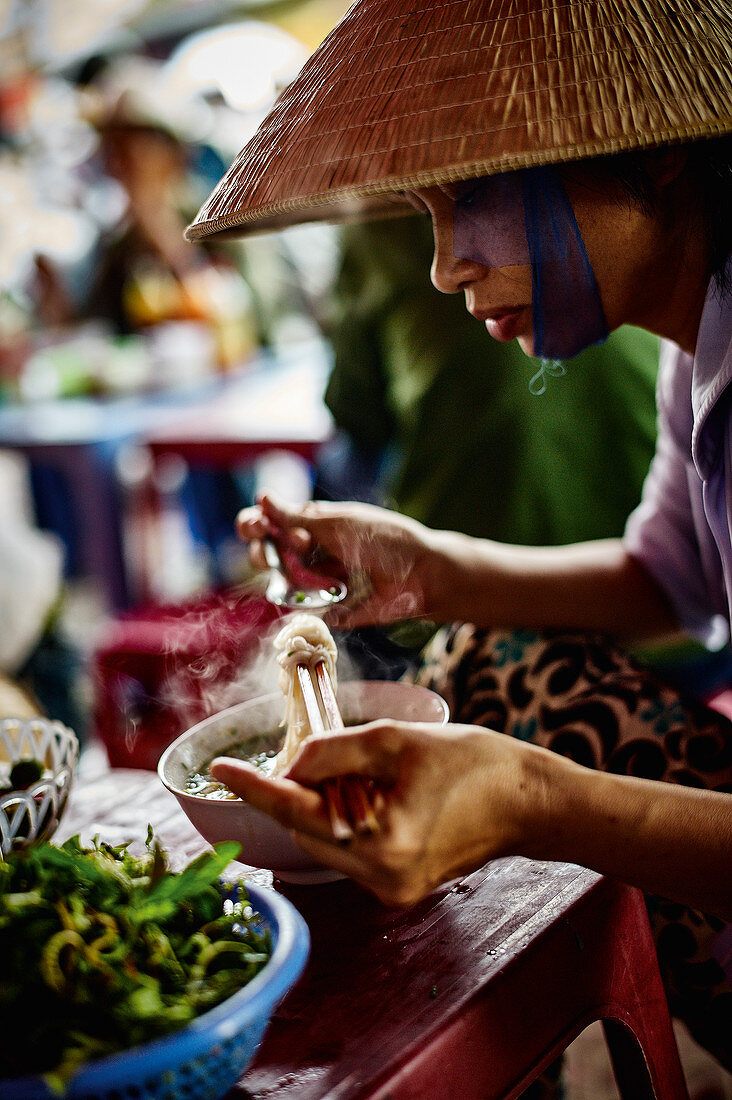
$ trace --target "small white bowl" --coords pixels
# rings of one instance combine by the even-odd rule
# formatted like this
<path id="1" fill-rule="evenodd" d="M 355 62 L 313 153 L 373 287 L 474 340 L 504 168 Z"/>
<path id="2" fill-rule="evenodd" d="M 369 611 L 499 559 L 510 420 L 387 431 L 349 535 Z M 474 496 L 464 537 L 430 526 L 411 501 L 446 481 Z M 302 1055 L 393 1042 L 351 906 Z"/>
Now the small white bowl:
<path id="1" fill-rule="evenodd" d="M 158 773 L 163 783 L 176 797 L 194 826 L 209 843 L 234 840 L 241 844 L 240 861 L 251 866 L 271 869 L 281 880 L 302 884 L 333 881 L 344 876 L 317 863 L 295 843 L 286 829 L 273 819 L 241 800 L 213 799 L 187 793 L 185 789 L 188 776 L 204 767 L 215 755 L 223 755 L 233 742 L 253 738 L 277 727 L 282 719 L 285 701 L 279 692 L 247 701 L 217 713 L 192 727 L 169 746 L 159 760 Z M 340 684 L 337 694 L 345 724 L 388 718 L 405 721 L 445 724 L 449 718 L 448 706 L 439 695 L 423 687 L 393 681 L 354 681 Z"/>
<path id="2" fill-rule="evenodd" d="M 0 721 L 0 761 L 10 767 L 24 758 L 36 759 L 45 767 L 44 776 L 25 789 L 0 794 L 0 848 L 4 857 L 12 851 L 49 838 L 55 832 L 65 807 L 79 754 L 79 744 L 75 733 L 60 722 L 38 717 L 28 718 L 6 718 Z"/>

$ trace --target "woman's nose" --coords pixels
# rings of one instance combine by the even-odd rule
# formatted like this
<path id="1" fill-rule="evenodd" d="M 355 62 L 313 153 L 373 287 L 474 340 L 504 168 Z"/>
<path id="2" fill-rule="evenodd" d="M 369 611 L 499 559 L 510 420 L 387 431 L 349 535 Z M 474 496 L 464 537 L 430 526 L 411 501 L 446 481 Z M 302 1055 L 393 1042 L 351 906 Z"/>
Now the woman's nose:
<path id="1" fill-rule="evenodd" d="M 434 256 L 431 268 L 431 281 L 438 290 L 447 294 L 456 293 L 465 290 L 467 286 L 485 277 L 487 270 L 483 265 L 475 261 L 455 256 L 453 249 L 451 225 L 448 233 L 442 226 L 440 232 L 435 232 Z"/>

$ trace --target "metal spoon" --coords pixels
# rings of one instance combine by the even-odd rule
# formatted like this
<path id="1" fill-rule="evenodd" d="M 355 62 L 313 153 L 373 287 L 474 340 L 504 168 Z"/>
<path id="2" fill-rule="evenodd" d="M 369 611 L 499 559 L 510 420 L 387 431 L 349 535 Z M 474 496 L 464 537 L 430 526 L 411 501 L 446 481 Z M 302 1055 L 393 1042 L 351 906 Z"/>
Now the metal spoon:
<path id="1" fill-rule="evenodd" d="M 347 594 L 347 587 L 339 581 L 324 581 L 322 586 L 308 586 L 296 583 L 288 577 L 277 548 L 273 540 L 266 537 L 263 541 L 265 559 L 270 570 L 270 576 L 265 595 L 268 600 L 277 605 L 295 609 L 308 610 L 324 609 L 343 600 Z"/>

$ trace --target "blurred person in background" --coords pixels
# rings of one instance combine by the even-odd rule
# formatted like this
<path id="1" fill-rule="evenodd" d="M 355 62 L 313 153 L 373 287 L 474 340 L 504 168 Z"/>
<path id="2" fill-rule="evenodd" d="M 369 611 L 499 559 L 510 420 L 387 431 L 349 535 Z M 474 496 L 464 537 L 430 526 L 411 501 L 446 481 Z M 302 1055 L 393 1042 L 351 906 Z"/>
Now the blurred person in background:
<path id="1" fill-rule="evenodd" d="M 256 338 L 251 329 L 248 294 L 240 276 L 237 247 L 218 244 L 193 245 L 183 238 L 184 227 L 206 181 L 199 178 L 196 166 L 196 145 L 185 132 L 185 118 L 168 107 L 160 92 L 162 65 L 150 58 L 132 55 L 88 66 L 81 77 L 81 112 L 99 133 L 99 161 L 106 175 L 119 186 L 123 203 L 120 215 L 99 241 L 87 295 L 79 310 L 84 316 L 105 318 L 118 333 L 148 330 L 150 326 L 172 322 L 189 322 L 210 328 L 215 341 L 213 369 L 239 366 L 256 348 Z M 238 321 L 224 328 L 224 321 Z"/>
<path id="2" fill-rule="evenodd" d="M 144 91 L 146 65 L 137 73 L 141 91 L 134 91 L 133 72 L 125 72 L 124 86 L 100 92 L 95 123 L 100 135 L 101 159 L 105 172 L 121 186 L 125 199 L 124 215 L 103 240 L 85 310 L 86 316 L 100 316 L 110 320 L 117 332 L 130 332 L 157 321 L 194 318 L 200 315 L 186 285 L 191 276 L 208 262 L 205 250 L 189 245 L 183 238 L 187 172 L 186 150 L 171 127 L 158 115 L 145 111 L 140 100 Z"/>

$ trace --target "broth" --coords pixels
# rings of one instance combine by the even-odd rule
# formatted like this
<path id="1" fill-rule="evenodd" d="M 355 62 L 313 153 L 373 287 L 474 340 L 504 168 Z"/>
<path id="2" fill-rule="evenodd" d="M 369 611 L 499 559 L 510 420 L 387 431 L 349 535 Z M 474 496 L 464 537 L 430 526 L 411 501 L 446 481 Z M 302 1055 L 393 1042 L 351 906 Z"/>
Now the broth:
<path id="1" fill-rule="evenodd" d="M 250 736 L 244 739 L 235 740 L 239 731 L 231 729 L 232 742 L 211 757 L 201 768 L 188 776 L 185 786 L 186 793 L 200 797 L 222 800 L 239 800 L 237 796 L 224 784 L 211 775 L 210 768 L 212 761 L 222 755 L 245 761 L 261 770 L 266 776 L 271 773 L 274 759 L 280 749 L 283 737 L 282 729 L 278 728 L 265 734 Z"/>

